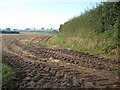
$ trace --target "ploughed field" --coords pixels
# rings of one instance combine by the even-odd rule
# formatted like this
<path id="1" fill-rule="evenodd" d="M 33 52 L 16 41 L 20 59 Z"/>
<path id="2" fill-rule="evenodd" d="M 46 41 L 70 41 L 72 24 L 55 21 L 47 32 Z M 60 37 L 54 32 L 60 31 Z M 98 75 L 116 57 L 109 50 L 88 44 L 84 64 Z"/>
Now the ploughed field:
<path id="1" fill-rule="evenodd" d="M 2 50 L 3 55 L 5 58 L 5 62 L 11 66 L 13 67 L 16 72 L 16 74 L 8 84 L 4 85 L 3 84 L 3 88 L 54 88 L 68 88 L 72 89 L 77 88 L 118 88 L 120 87 L 120 83 L 118 79 L 119 74 L 118 65 L 120 63 L 118 60 L 114 60 L 102 57 L 97 55 L 93 55 L 88 53 L 75 51 L 71 50 L 63 49 L 56 47 L 45 46 L 44 44 L 53 36 L 49 34 L 37 34 L 33 33 L 35 34 L 30 34 L 10 35 L 3 35 L 2 40 L 2 45 L 3 43 Z"/>

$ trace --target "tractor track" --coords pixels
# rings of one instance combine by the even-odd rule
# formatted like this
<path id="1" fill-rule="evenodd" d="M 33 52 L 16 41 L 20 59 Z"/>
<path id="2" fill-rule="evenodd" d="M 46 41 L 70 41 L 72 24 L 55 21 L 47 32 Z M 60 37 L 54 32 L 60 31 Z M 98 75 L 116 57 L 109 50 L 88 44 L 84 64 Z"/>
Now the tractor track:
<path id="1" fill-rule="evenodd" d="M 11 82 L 5 85 L 3 85 L 3 88 L 7 88 L 7 86 L 11 87 L 12 88 L 71 88 L 69 89 L 80 88 L 119 88 L 120 86 L 119 78 L 118 77 L 120 73 L 118 67 L 119 63 L 120 64 L 119 60 L 114 60 L 103 57 L 97 55 L 93 55 L 88 53 L 64 49 L 51 47 L 48 47 L 44 45 L 52 36 L 53 35 L 45 34 L 23 34 L 25 35 L 13 36 L 3 36 L 3 55 L 6 59 L 5 58 L 5 62 L 14 68 L 17 74 L 13 77 Z"/>

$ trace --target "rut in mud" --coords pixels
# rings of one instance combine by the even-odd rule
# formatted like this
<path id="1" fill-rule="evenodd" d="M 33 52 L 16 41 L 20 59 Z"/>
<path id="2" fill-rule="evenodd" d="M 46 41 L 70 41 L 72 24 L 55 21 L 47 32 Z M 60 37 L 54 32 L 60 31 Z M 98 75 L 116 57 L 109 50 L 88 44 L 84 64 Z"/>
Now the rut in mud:
<path id="1" fill-rule="evenodd" d="M 43 46 L 52 35 L 46 34 L 20 34 L 22 35 L 12 36 L 3 36 L 3 45 L 2 50 L 5 57 L 6 62 L 16 70 L 16 74 L 12 79 L 12 81 L 8 84 L 3 86 L 5 89 L 9 84 L 9 88 L 60 88 L 109 88 L 116 88 L 120 87 L 120 83 L 118 79 L 119 73 L 118 65 L 120 62 L 117 60 L 108 59 L 106 58 L 95 55 L 92 55 L 88 53 L 75 51 L 71 50 L 63 49 L 53 47 Z"/>

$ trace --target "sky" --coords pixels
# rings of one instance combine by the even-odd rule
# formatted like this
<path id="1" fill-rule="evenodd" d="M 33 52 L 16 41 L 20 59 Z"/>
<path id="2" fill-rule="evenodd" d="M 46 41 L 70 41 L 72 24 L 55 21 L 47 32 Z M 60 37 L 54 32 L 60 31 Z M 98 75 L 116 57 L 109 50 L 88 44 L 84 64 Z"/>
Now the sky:
<path id="1" fill-rule="evenodd" d="M 62 24 L 63 24 L 70 19 L 76 16 L 78 16 L 88 8 L 90 9 L 96 6 L 96 3 L 100 3 L 100 0 L 0 0 L 0 28 L 4 29 L 5 28 L 18 28 L 22 29 L 29 28 L 41 28 L 43 27 L 47 29 L 51 28 L 56 29 L 58 29 L 61 23 Z"/>

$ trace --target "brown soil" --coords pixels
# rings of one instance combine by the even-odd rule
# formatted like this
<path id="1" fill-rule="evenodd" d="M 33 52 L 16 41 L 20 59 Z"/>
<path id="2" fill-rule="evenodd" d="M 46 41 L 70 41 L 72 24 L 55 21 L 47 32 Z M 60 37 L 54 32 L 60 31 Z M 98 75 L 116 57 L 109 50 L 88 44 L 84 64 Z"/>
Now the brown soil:
<path id="1" fill-rule="evenodd" d="M 87 88 L 118 88 L 120 87 L 120 83 L 118 79 L 119 74 L 118 65 L 120 63 L 118 60 L 114 60 L 98 56 L 99 55 L 92 55 L 88 53 L 58 48 L 50 47 L 44 45 L 47 41 L 48 39 L 52 37 L 52 35 L 46 34 L 21 34 L 19 35 L 7 35 L 2 37 L 3 42 L 1 43 L 3 44 L 2 51 L 6 63 L 14 68 L 16 72 L 16 74 L 8 84 L 4 85 L 3 84 L 3 88 L 68 88 L 72 89 Z"/>

